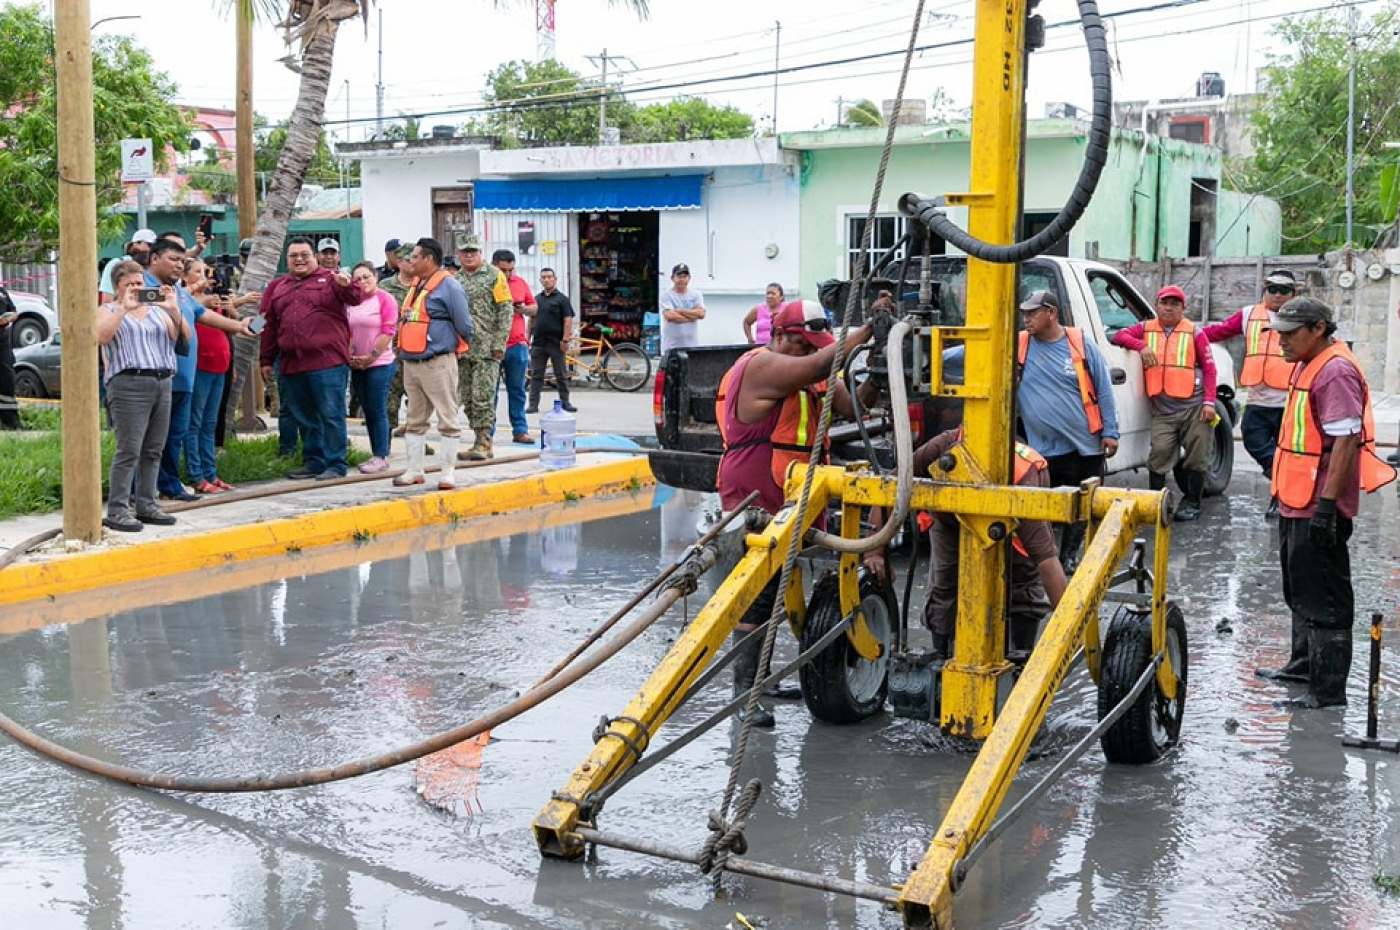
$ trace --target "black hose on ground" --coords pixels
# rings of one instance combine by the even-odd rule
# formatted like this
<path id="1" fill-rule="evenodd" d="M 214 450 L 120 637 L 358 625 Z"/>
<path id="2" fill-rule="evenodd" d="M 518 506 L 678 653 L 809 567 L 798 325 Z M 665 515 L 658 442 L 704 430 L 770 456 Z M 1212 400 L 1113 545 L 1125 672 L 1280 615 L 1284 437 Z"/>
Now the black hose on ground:
<path id="1" fill-rule="evenodd" d="M 980 260 L 1004 264 L 1012 264 L 1044 253 L 1065 238 L 1083 215 L 1094 193 L 1107 160 L 1112 124 L 1111 60 L 1102 21 L 1095 0 L 1077 0 L 1081 22 L 1090 58 L 1093 110 L 1084 163 L 1079 177 L 1067 203 L 1045 228 L 1029 239 L 1008 245 L 993 245 L 976 238 L 948 219 L 943 198 L 929 198 L 917 193 L 906 193 L 899 201 L 899 211 L 923 222 L 932 232 L 964 252 Z"/>

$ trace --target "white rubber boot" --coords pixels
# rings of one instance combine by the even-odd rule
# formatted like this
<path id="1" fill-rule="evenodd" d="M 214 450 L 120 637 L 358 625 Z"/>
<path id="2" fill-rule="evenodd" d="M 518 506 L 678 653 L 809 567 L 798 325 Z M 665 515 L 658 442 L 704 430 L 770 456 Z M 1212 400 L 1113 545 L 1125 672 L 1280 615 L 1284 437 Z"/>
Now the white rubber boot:
<path id="1" fill-rule="evenodd" d="M 407 467 L 404 472 L 393 480 L 393 485 L 401 487 L 415 485 L 424 483 L 424 459 L 426 443 L 426 436 L 422 434 L 406 434 L 405 439 L 408 461 Z"/>
<path id="2" fill-rule="evenodd" d="M 455 466 L 459 443 L 458 437 L 444 437 L 439 455 L 440 467 L 438 479 L 438 490 L 450 490 L 455 489 Z"/>

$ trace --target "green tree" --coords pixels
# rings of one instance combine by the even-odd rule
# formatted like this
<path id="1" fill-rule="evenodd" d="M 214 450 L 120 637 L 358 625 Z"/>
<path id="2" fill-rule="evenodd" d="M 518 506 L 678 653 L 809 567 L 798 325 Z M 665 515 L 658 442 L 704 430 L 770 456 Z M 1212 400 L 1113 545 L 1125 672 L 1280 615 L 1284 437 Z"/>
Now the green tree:
<path id="1" fill-rule="evenodd" d="M 554 60 L 541 62 L 515 61 L 504 63 L 489 73 L 483 99 L 491 107 L 481 124 L 487 133 L 500 137 L 506 147 L 527 143 L 588 145 L 598 142 L 599 92 L 597 82 L 590 82 L 574 71 Z M 619 95 L 610 95 L 605 109 L 609 126 L 623 126 L 631 121 L 634 109 Z"/>
<path id="2" fill-rule="evenodd" d="M 689 97 L 642 107 L 637 111 L 631 126 L 623 130 L 623 141 L 636 143 L 747 138 L 754 135 L 754 123 L 750 116 L 731 106 L 717 107 L 700 98 Z"/>
<path id="3" fill-rule="evenodd" d="M 0 255 L 13 260 L 28 260 L 58 246 L 57 109 L 53 25 L 38 4 L 0 7 L 0 112 L 7 114 L 0 122 Z M 99 238 L 119 236 L 126 220 L 111 211 L 122 199 L 120 140 L 132 137 L 151 137 L 158 167 L 168 167 L 167 149 L 186 150 L 192 123 L 184 112 L 168 101 L 176 95 L 176 86 L 166 74 L 154 70 L 151 56 L 126 37 L 104 36 L 93 42 L 93 82 L 97 216 L 95 220 Z"/>
<path id="4" fill-rule="evenodd" d="M 842 121 L 842 126 L 851 127 L 879 127 L 884 125 L 884 120 L 882 112 L 879 106 L 869 99 L 862 99 L 847 106 Z"/>
<path id="5" fill-rule="evenodd" d="M 287 120 L 269 128 L 266 118 L 257 116 L 256 121 L 254 161 L 257 176 L 267 178 L 272 176 L 286 146 L 290 128 Z M 213 193 L 227 194 L 236 191 L 236 180 L 234 172 L 225 158 L 226 153 L 212 148 L 206 150 L 203 164 L 185 169 L 191 186 Z M 341 159 L 337 158 L 328 143 L 326 135 L 322 130 L 317 140 L 315 152 L 307 168 L 303 182 L 329 187 L 339 186 L 346 178 Z M 352 186 L 359 181 L 359 161 L 354 160 L 349 163 L 349 182 Z"/>
<path id="6" fill-rule="evenodd" d="M 1346 245 L 1346 149 L 1349 46 L 1352 31 L 1344 9 L 1315 15 L 1285 19 L 1274 31 L 1286 44 L 1286 49 L 1272 56 L 1262 74 L 1267 91 L 1253 118 L 1255 155 L 1241 164 L 1234 184 L 1244 192 L 1264 194 L 1278 201 L 1283 211 L 1284 237 L 1293 252 L 1319 252 Z M 1400 139 L 1400 39 L 1394 1 L 1370 20 L 1359 18 L 1356 26 L 1355 75 L 1354 245 L 1369 247 L 1394 213 L 1383 197 L 1383 174 L 1395 165 L 1396 154 L 1382 148 L 1383 141 Z"/>

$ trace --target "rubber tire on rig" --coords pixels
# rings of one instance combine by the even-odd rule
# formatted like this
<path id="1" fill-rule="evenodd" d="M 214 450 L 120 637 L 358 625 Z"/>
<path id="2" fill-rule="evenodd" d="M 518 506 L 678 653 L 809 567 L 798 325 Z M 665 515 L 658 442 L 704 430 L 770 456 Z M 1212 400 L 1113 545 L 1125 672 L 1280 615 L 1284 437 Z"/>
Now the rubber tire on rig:
<path id="1" fill-rule="evenodd" d="M 1186 694 L 1188 665 L 1186 629 L 1183 613 L 1175 603 L 1168 601 L 1166 611 L 1166 646 L 1177 681 L 1177 698 L 1170 701 L 1163 695 L 1155 679 L 1128 710 L 1101 738 L 1101 746 L 1108 762 L 1124 764 L 1147 764 L 1159 759 L 1176 745 L 1179 738 Z M 1098 716 L 1101 721 L 1124 697 L 1151 662 L 1151 614 L 1144 609 L 1125 604 L 1115 613 L 1104 639 L 1098 695 Z"/>
<path id="2" fill-rule="evenodd" d="M 616 390 L 624 392 L 634 392 L 650 380 L 651 364 L 649 357 L 638 347 L 629 343 L 623 343 L 612 347 L 603 357 L 601 362 L 602 374 L 607 383 Z"/>
<path id="3" fill-rule="evenodd" d="M 1234 447 L 1233 422 L 1226 407 L 1220 401 L 1216 401 L 1215 410 L 1220 419 L 1213 430 L 1212 445 L 1208 460 L 1203 496 L 1208 497 L 1221 496 L 1226 490 L 1232 477 L 1234 458 Z M 1179 488 L 1185 493 L 1185 471 L 1179 464 L 1173 467 L 1173 474 Z"/>
<path id="4" fill-rule="evenodd" d="M 827 723 L 848 724 L 861 721 L 881 711 L 886 698 L 889 658 L 898 612 L 897 599 L 889 585 L 880 583 L 872 576 L 862 573 L 859 589 L 867 624 L 884 647 L 882 656 L 874 662 L 862 659 L 846 635 L 841 635 L 799 670 L 799 679 L 804 701 L 814 717 Z M 815 585 L 800 639 L 800 648 L 805 651 L 842 620 L 837 579 L 834 574 L 827 574 Z"/>

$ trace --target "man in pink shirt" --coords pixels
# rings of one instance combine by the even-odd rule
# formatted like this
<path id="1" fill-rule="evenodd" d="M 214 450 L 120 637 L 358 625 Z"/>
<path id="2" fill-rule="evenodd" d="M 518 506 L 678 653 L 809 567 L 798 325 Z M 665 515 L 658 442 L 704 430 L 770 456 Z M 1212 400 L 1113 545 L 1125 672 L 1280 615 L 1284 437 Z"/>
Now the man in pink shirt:
<path id="1" fill-rule="evenodd" d="M 1199 515 L 1216 414 L 1215 408 L 1217 375 L 1206 334 L 1185 317 L 1186 297 L 1182 288 L 1170 284 L 1157 292 L 1156 317 L 1114 334 L 1111 342 L 1140 354 L 1151 413 L 1150 449 L 1148 463 L 1150 489 L 1159 490 L 1165 488 L 1166 474 L 1176 462 L 1178 450 L 1182 450 L 1181 464 L 1186 476 L 1185 498 L 1174 517 L 1179 522 L 1195 521 Z"/>
<path id="2" fill-rule="evenodd" d="M 508 402 L 508 416 L 511 424 L 514 444 L 533 445 L 526 415 L 526 377 L 529 365 L 529 320 L 533 320 L 537 311 L 537 304 L 528 282 L 515 274 L 516 256 L 512 251 L 501 249 L 493 253 L 492 264 L 506 277 L 513 303 L 513 315 L 502 363 L 501 378 L 505 385 Z"/>

